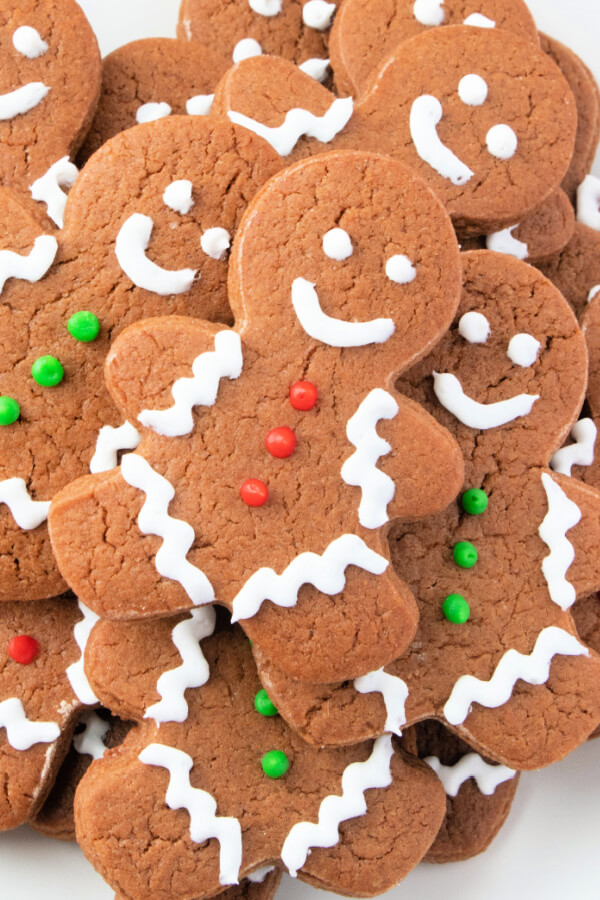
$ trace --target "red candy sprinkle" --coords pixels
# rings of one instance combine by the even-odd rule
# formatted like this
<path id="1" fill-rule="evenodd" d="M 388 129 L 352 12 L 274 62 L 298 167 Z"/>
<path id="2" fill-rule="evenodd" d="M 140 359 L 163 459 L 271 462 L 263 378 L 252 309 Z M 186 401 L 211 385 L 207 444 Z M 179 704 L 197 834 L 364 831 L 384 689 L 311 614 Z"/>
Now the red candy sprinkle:
<path id="1" fill-rule="evenodd" d="M 297 442 L 296 437 L 292 429 L 287 426 L 275 428 L 268 432 L 265 440 L 266 448 L 271 455 L 277 458 L 287 458 L 294 452 Z"/>
<path id="2" fill-rule="evenodd" d="M 40 649 L 40 645 L 36 639 L 28 635 L 19 635 L 12 638 L 8 645 L 8 652 L 11 658 L 16 662 L 25 665 L 29 664 L 35 660 L 39 653 Z"/>
<path id="3" fill-rule="evenodd" d="M 318 397 L 318 392 L 316 387 L 313 383 L 306 381 L 301 381 L 292 385 L 290 389 L 290 401 L 293 408 L 300 411 L 308 411 L 313 409 L 316 404 Z"/>
<path id="4" fill-rule="evenodd" d="M 257 479 L 248 479 L 240 486 L 240 494 L 241 498 L 248 506 L 255 507 L 259 507 L 265 504 L 269 495 L 268 487 L 265 483 Z"/>

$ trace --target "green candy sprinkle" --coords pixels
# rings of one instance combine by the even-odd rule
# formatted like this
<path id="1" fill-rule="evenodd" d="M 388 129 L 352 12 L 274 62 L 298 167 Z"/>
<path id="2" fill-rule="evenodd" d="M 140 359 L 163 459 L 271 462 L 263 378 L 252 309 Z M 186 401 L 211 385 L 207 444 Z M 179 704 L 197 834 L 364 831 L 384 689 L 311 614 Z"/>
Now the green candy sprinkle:
<path id="1" fill-rule="evenodd" d="M 32 367 L 32 375 L 35 381 L 40 385 L 46 387 L 52 387 L 57 385 L 64 379 L 64 370 L 60 362 L 54 357 L 47 355 L 39 358 L 35 361 Z"/>
<path id="2" fill-rule="evenodd" d="M 442 605 L 442 611 L 447 620 L 455 624 L 463 624 L 470 618 L 470 608 L 468 603 L 462 595 L 458 594 L 451 594 L 447 596 Z"/>
<path id="3" fill-rule="evenodd" d="M 486 511 L 489 502 L 487 494 L 483 490 L 474 488 L 466 491 L 462 497 L 462 506 L 465 512 L 471 515 L 479 515 Z"/>
<path id="4" fill-rule="evenodd" d="M 260 689 L 255 696 L 255 708 L 258 713 L 266 717 L 270 717 L 278 715 L 278 711 L 277 709 L 270 699 L 265 689 Z"/>
<path id="5" fill-rule="evenodd" d="M 4 396 L 0 396 L 0 426 L 7 426 L 13 424 L 20 417 L 20 407 L 16 400 L 10 397 Z"/>
<path id="6" fill-rule="evenodd" d="M 273 779 L 278 779 L 285 775 L 289 768 L 290 763 L 285 753 L 278 750 L 271 750 L 262 756 L 261 763 L 264 774 Z"/>
<path id="7" fill-rule="evenodd" d="M 92 313 L 88 311 L 79 311 L 70 317 L 67 324 L 68 330 L 72 337 L 78 341 L 87 343 L 93 341 L 97 338 L 100 331 L 100 323 L 98 318 Z"/>
<path id="8" fill-rule="evenodd" d="M 467 569 L 472 567 L 477 563 L 478 557 L 477 551 L 474 545 L 466 540 L 456 543 L 453 549 L 453 557 L 454 561 L 459 567 Z"/>

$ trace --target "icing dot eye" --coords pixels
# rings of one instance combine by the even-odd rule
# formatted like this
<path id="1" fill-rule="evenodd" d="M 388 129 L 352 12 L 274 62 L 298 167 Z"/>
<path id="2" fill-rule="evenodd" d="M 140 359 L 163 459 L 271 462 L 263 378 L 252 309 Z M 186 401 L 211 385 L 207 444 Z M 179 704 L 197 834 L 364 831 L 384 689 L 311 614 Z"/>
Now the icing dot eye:
<path id="1" fill-rule="evenodd" d="M 462 595 L 458 594 L 451 594 L 447 596 L 442 605 L 442 611 L 447 620 L 454 624 L 464 624 L 470 618 L 470 608 L 468 603 Z"/>
<path id="2" fill-rule="evenodd" d="M 40 651 L 40 644 L 36 639 L 28 635 L 19 635 L 12 638 L 8 645 L 8 655 L 16 662 L 23 665 L 28 665 L 36 659 Z"/>
<path id="3" fill-rule="evenodd" d="M 439 26 L 443 24 L 445 18 L 445 14 L 443 8 L 443 0 L 415 0 L 413 8 L 413 14 L 419 23 L 426 26 Z"/>
<path id="4" fill-rule="evenodd" d="M 476 548 L 471 542 L 465 541 L 456 543 L 453 549 L 453 558 L 455 563 L 461 568 L 472 568 L 478 562 L 478 554 Z"/>
<path id="5" fill-rule="evenodd" d="M 285 753 L 278 750 L 271 750 L 264 754 L 261 760 L 261 763 L 264 774 L 273 779 L 281 778 L 288 771 L 290 763 Z"/>
<path id="6" fill-rule="evenodd" d="M 486 143 L 490 154 L 502 160 L 506 160 L 514 156 L 518 145 L 518 140 L 516 134 L 510 126 L 503 124 L 499 124 L 492 127 L 488 132 L 486 138 Z"/>
<path id="7" fill-rule="evenodd" d="M 267 502 L 269 494 L 267 485 L 263 482 L 257 479 L 248 479 L 240 486 L 240 494 L 241 498 L 248 506 L 255 507 L 261 507 Z"/>
<path id="8" fill-rule="evenodd" d="M 479 515 L 485 512 L 488 506 L 489 500 L 487 495 L 483 490 L 474 488 L 466 491 L 461 498 L 461 503 L 465 512 L 470 515 Z"/>
<path id="9" fill-rule="evenodd" d="M 258 14 L 267 17 L 271 17 L 276 15 L 281 12 L 282 6 L 282 0 L 249 0 L 249 5 L 252 10 Z"/>
<path id="10" fill-rule="evenodd" d="M 300 411 L 309 411 L 313 409 L 317 402 L 318 398 L 318 391 L 315 385 L 310 382 L 304 381 L 302 382 L 297 382 L 290 387 L 290 402 L 293 408 Z"/>
<path id="11" fill-rule="evenodd" d="M 392 281 L 399 284 L 406 284 L 412 282 L 416 277 L 417 273 L 416 269 L 409 258 L 401 254 L 395 254 L 387 260 L 385 271 L 388 278 Z"/>
<path id="12" fill-rule="evenodd" d="M 296 447 L 297 443 L 296 437 L 291 428 L 284 426 L 270 430 L 265 439 L 266 448 L 271 455 L 277 458 L 286 458 L 292 455 Z"/>
<path id="13" fill-rule="evenodd" d="M 270 699 L 265 689 L 260 689 L 255 696 L 255 708 L 258 713 L 266 717 L 272 717 L 278 715 L 278 711 Z"/>
<path id="14" fill-rule="evenodd" d="M 33 364 L 31 372 L 34 379 L 40 386 L 51 387 L 55 386 L 62 382 L 64 375 L 64 370 L 60 362 L 54 357 L 48 355 L 38 358 Z"/>
<path id="15" fill-rule="evenodd" d="M 246 59 L 262 55 L 262 47 L 257 41 L 251 38 L 246 38 L 241 40 L 235 45 L 232 56 L 234 64 L 236 64 Z"/>
<path id="16" fill-rule="evenodd" d="M 17 401 L 10 397 L 4 396 L 0 396 L 0 426 L 7 426 L 12 424 L 17 421 L 20 415 L 20 407 Z"/>
<path id="17" fill-rule="evenodd" d="M 201 246 L 203 251 L 211 258 L 217 260 L 221 260 L 226 256 L 231 244 L 230 234 L 226 229 L 219 227 L 215 227 L 207 230 L 201 235 Z"/>
<path id="18" fill-rule="evenodd" d="M 328 29 L 331 25 L 336 8 L 335 3 L 329 3 L 324 0 L 310 0 L 303 6 L 302 15 L 303 21 L 306 26 L 320 31 Z"/>
<path id="19" fill-rule="evenodd" d="M 541 345 L 533 336 L 527 333 L 520 333 L 513 336 L 509 343 L 507 353 L 508 357 L 514 364 L 525 368 L 533 365 L 537 359 Z"/>
<path id="20" fill-rule="evenodd" d="M 324 253 L 327 257 L 338 261 L 342 261 L 350 257 L 353 252 L 353 246 L 349 235 L 344 229 L 337 227 L 330 230 L 324 235 L 322 244 Z"/>
<path id="21" fill-rule="evenodd" d="M 142 124 L 158 120 L 167 117 L 171 114 L 172 110 L 171 106 L 165 102 L 151 102 L 143 104 L 139 107 L 136 113 L 136 120 L 138 124 Z"/>
<path id="22" fill-rule="evenodd" d="M 168 185 L 163 194 L 163 200 L 166 206 L 174 211 L 184 215 L 188 214 L 192 208 L 194 204 L 192 197 L 192 182 L 186 179 L 182 180 L 177 180 Z"/>
<path id="23" fill-rule="evenodd" d="M 459 97 L 464 104 L 471 106 L 479 106 L 483 105 L 488 95 L 488 85 L 482 77 L 476 74 L 468 74 L 462 78 L 459 83 L 458 90 Z"/>
<path id="24" fill-rule="evenodd" d="M 48 49 L 48 45 L 42 38 L 37 30 L 30 26 L 21 26 L 15 30 L 12 40 L 13 45 L 18 52 L 30 59 L 38 58 L 46 53 Z"/>
<path id="25" fill-rule="evenodd" d="M 486 343 L 490 333 L 490 326 L 486 317 L 482 314 L 475 311 L 471 311 L 464 314 L 459 321 L 458 330 L 460 335 L 471 344 Z"/>
<path id="26" fill-rule="evenodd" d="M 97 317 L 92 313 L 88 311 L 79 311 L 69 318 L 67 328 L 72 337 L 81 342 L 86 343 L 94 341 L 97 338 L 100 331 L 100 323 Z"/>

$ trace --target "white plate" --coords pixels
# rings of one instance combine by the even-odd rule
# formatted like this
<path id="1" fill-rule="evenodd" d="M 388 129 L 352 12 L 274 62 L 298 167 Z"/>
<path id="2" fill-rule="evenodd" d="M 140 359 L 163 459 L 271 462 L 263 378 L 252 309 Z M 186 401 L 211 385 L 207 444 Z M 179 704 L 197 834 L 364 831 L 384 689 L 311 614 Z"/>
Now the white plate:
<path id="1" fill-rule="evenodd" d="M 566 760 L 540 772 L 523 775 L 508 823 L 488 852 L 472 861 L 442 866 L 421 864 L 402 884 L 385 895 L 390 900 L 505 900 L 506 896 L 529 900 L 591 900 L 600 896 L 598 868 L 598 840 L 600 836 L 600 784 L 599 771 L 600 739 L 585 745 Z M 77 846 L 46 840 L 25 827 L 0 836 L 0 897 L 4 900 L 70 900 L 113 900 L 113 893 L 85 860 Z M 99 37 L 104 55 L 123 43 L 145 36 L 174 36 L 179 0 L 79 0 Z M 600 77 L 600 56 L 597 45 L 600 34 L 600 1 L 590 0 L 528 0 L 540 28 L 571 46 Z M 286 877 L 277 896 L 284 900 L 310 900 L 318 895 L 312 888 Z M 600 158 L 596 160 L 596 170 L 600 175 Z"/>

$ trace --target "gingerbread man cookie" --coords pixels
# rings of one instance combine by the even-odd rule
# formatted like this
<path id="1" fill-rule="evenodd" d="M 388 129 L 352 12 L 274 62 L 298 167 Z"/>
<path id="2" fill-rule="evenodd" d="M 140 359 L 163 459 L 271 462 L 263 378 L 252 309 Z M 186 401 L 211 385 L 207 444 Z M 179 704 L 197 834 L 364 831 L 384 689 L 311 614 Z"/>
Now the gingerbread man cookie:
<path id="1" fill-rule="evenodd" d="M 225 630 L 201 642 L 210 677 L 201 687 L 185 692 L 185 717 L 155 723 L 147 714 L 161 700 L 156 683 L 170 674 L 160 671 L 171 655 L 172 644 L 163 623 L 102 623 L 99 628 L 109 642 L 101 653 L 102 636 L 97 639 L 85 667 L 96 689 L 112 683 L 104 703 L 118 695 L 115 711 L 125 711 L 139 722 L 118 750 L 93 763 L 79 785 L 75 801 L 77 838 L 90 861 L 116 891 L 133 899 L 151 895 L 158 900 L 208 896 L 278 862 L 292 874 L 316 886 L 353 896 L 371 896 L 383 892 L 402 879 L 425 853 L 439 829 L 446 807 L 444 790 L 429 766 L 402 753 L 391 735 L 350 748 L 323 750 L 312 748 L 287 727 L 261 689 L 248 642 L 240 630 Z M 127 649 L 127 655 L 118 659 L 113 652 L 117 645 Z"/>
<path id="2" fill-rule="evenodd" d="M 0 183 L 28 192 L 32 184 L 58 163 L 63 167 L 76 154 L 90 126 L 100 94 L 101 64 L 97 41 L 78 3 L 73 0 L 21 0 L 17 3 L 3 0 L 0 6 L 0 26 L 2 34 L 2 56 L 0 98 Z"/>
<path id="3" fill-rule="evenodd" d="M 318 744 L 351 742 L 427 718 L 442 720 L 483 755 L 519 770 L 548 765 L 584 741 L 600 719 L 600 660 L 578 639 L 569 610 L 578 595 L 585 596 L 598 589 L 600 570 L 596 548 L 600 539 L 600 494 L 583 483 L 552 472 L 546 465 L 578 417 L 588 380 L 585 340 L 569 307 L 555 288 L 532 267 L 506 256 L 481 251 L 463 254 L 464 290 L 455 325 L 430 356 L 412 368 L 397 384 L 413 399 L 423 404 L 455 435 L 464 453 L 466 477 L 461 500 L 440 514 L 418 523 L 397 523 L 391 535 L 392 559 L 412 588 L 419 605 L 419 627 L 408 653 L 391 665 L 345 685 L 301 686 L 263 663 L 260 648 L 254 648 L 262 679 L 280 713 L 308 739 Z"/>
<path id="4" fill-rule="evenodd" d="M 550 258 L 538 264 L 540 269 L 556 286 L 571 305 L 580 319 L 584 313 L 588 304 L 600 291 L 600 233 L 594 229 L 577 221 L 572 238 L 564 249 Z"/>
<path id="5" fill-rule="evenodd" d="M 56 497 L 49 517 L 53 546 L 62 573 L 98 614 L 114 618 L 162 616 L 212 602 L 226 606 L 256 644 L 295 677 L 317 682 L 334 673 L 343 678 L 361 674 L 404 651 L 416 627 L 414 600 L 388 564 L 387 523 L 400 516 L 422 516 L 446 506 L 458 491 L 463 476 L 461 455 L 451 436 L 417 405 L 392 391 L 393 378 L 437 343 L 452 319 L 460 291 L 460 257 L 450 221 L 436 198 L 410 170 L 393 160 L 369 154 L 338 152 L 303 162 L 272 179 L 249 208 L 236 240 L 230 266 L 230 299 L 238 330 L 178 317 L 140 323 L 120 335 L 107 358 L 107 384 L 122 414 L 143 431 L 139 452 L 125 456 L 118 471 L 75 481 Z M 120 586 L 110 598 L 106 585 Z M 339 652 L 329 652 L 333 638 Z"/>
<path id="6" fill-rule="evenodd" d="M 367 91 L 355 102 L 351 97 L 337 98 L 286 60 L 270 57 L 250 58 L 227 72 L 217 89 L 212 111 L 217 118 L 225 117 L 268 140 L 287 162 L 331 148 L 366 150 L 387 154 L 413 167 L 443 201 L 460 233 L 487 234 L 515 224 L 541 206 L 558 189 L 572 158 L 577 122 L 576 104 L 565 78 L 551 59 L 532 43 L 503 30 L 455 26 L 429 30 L 403 43 L 381 64 Z"/>
<path id="7" fill-rule="evenodd" d="M 573 237 L 575 226 L 575 216 L 573 208 L 565 192 L 559 189 L 536 210 L 520 222 L 480 239 L 480 247 L 462 245 L 464 250 L 485 248 L 497 252 L 504 253 L 537 265 L 563 250 Z"/>
<path id="8" fill-rule="evenodd" d="M 194 117 L 176 117 L 131 129 L 114 138 L 86 167 L 69 194 L 63 231 L 43 229 L 38 207 L 25 197 L 19 198 L 6 189 L 0 192 L 0 447 L 0 599 L 25 600 L 56 596 L 66 588 L 53 558 L 45 522 L 50 501 L 55 492 L 80 475 L 117 465 L 117 449 L 135 447 L 140 437 L 132 426 L 123 426 L 103 385 L 102 368 L 111 341 L 124 326 L 143 317 L 172 313 L 196 315 L 218 321 L 231 321 L 226 288 L 228 248 L 248 199 L 277 168 L 277 158 L 271 148 L 243 129 Z"/>
<path id="9" fill-rule="evenodd" d="M 239 884 L 219 893 L 220 900 L 273 900 L 277 892 L 282 876 L 281 870 L 272 866 L 266 866 L 261 869 L 257 870 Z M 115 900 L 129 900 L 124 894 L 115 894 Z"/>

